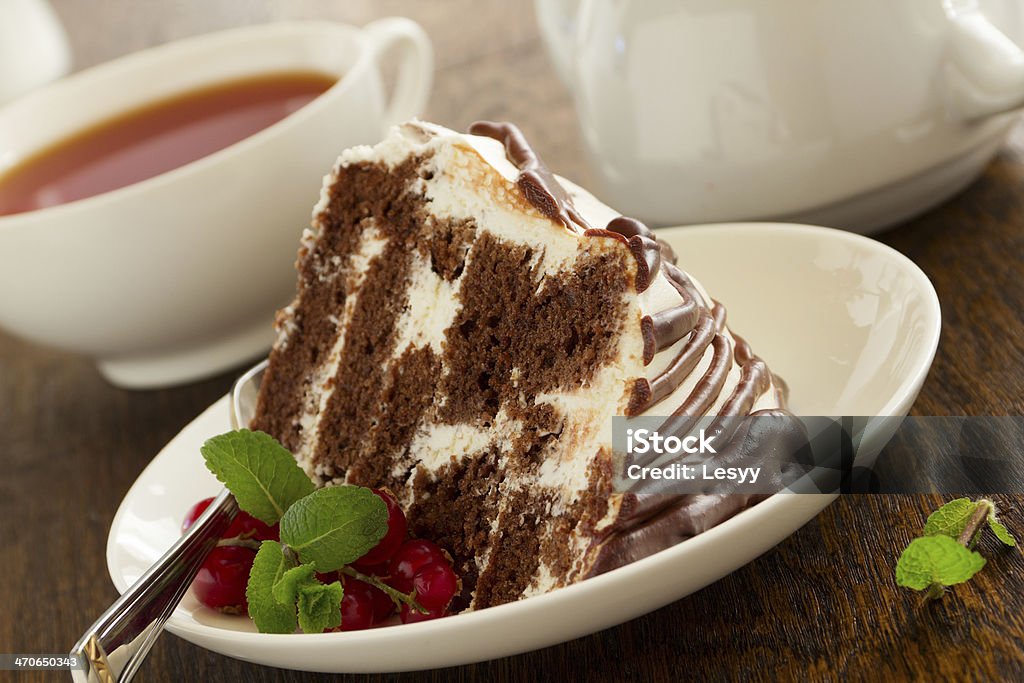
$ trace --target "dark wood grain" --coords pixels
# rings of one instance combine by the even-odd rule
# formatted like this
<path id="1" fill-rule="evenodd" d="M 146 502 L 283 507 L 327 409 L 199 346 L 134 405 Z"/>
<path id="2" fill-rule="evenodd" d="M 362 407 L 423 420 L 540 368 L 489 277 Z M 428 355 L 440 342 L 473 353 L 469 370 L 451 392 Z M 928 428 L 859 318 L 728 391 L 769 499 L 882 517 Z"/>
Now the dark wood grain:
<path id="1" fill-rule="evenodd" d="M 894 586 L 894 559 L 943 498 L 923 496 L 846 496 L 769 553 L 703 591 L 622 626 L 529 654 L 454 669 L 389 676 L 351 677 L 366 681 L 552 680 L 809 679 L 1024 680 L 1024 556 L 985 540 L 981 547 L 990 564 L 972 582 L 925 606 L 917 595 Z M 104 555 L 108 527 L 123 495 L 154 454 L 189 420 L 228 389 L 235 372 L 177 389 L 133 393 L 108 386 L 86 360 L 35 347 L 0 334 L 0 528 L 3 534 L 3 576 L 0 580 L 0 652 L 63 652 L 116 595 L 106 573 Z M 477 117 L 518 120 L 553 168 L 587 181 L 569 96 L 555 78 L 537 37 L 529 2 L 437 2 L 213 2 L 142 4 L 127 0 L 53 3 L 70 28 L 78 65 L 85 66 L 147 45 L 224 26 L 283 18 L 328 17 L 359 23 L 388 14 L 409 14 L 425 25 L 437 44 L 439 69 L 428 116 L 458 129 Z M 934 282 L 944 309 L 942 340 L 933 370 L 913 410 L 918 415 L 1021 415 L 1024 409 L 1024 128 L 1019 128 L 1004 151 L 969 189 L 939 208 L 879 237 L 916 261 Z M 332 679 L 248 664 L 213 654 L 168 634 L 159 641 L 139 676 L 144 681 L 222 680 L 285 681 Z M 1024 497 L 995 496 L 1010 527 L 1024 530 Z M 899 443 L 881 456 L 883 474 L 921 455 Z M 0 674 L 0 680 L 63 680 L 60 674 Z"/>

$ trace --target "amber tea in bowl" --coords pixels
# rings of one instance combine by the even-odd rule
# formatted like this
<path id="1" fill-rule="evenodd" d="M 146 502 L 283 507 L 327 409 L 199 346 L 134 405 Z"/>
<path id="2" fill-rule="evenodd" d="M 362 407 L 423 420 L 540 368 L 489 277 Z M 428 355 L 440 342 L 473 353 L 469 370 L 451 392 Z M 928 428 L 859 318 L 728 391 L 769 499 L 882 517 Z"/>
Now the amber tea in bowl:
<path id="1" fill-rule="evenodd" d="M 0 215 L 14 214 L 72 202 L 133 184 L 190 163 L 238 142 L 294 113 L 330 88 L 339 79 L 334 75 L 313 72 L 296 71 L 255 75 L 211 85 L 158 100 L 116 115 L 55 142 L 16 164 L 0 176 Z"/>

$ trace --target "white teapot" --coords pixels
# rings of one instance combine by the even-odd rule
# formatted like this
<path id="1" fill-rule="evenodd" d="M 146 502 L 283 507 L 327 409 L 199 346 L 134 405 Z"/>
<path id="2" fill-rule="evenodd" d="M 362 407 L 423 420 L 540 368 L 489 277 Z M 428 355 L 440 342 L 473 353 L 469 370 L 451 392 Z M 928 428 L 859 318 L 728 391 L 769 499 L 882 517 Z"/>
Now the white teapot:
<path id="1" fill-rule="evenodd" d="M 70 52 L 66 35 L 56 15 L 45 0 L 0 0 L 0 106 L 34 88 L 61 77 L 69 71 L 71 63 Z"/>
<path id="2" fill-rule="evenodd" d="M 539 23 L 557 69 L 572 91 L 598 194 L 612 206 L 654 225 L 753 219 L 785 219 L 823 224 L 868 233 L 903 220 L 936 204 L 968 185 L 1001 145 L 1024 99 L 1024 2 L 1017 0 L 553 0 L 535 0 Z"/>

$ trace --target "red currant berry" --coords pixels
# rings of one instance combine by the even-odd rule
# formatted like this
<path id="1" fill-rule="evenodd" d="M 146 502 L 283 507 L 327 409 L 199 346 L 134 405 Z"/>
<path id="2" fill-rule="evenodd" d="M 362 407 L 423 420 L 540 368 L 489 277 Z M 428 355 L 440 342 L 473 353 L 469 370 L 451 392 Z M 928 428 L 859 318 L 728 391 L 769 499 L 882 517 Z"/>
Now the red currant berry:
<path id="1" fill-rule="evenodd" d="M 279 540 L 279 525 L 270 526 L 255 518 L 243 511 L 239 511 L 229 528 L 222 534 L 222 538 L 232 538 L 242 536 L 260 541 L 265 540 Z M 181 530 L 184 534 L 189 529 L 208 507 L 213 500 L 212 496 L 197 502 L 187 513 L 182 524 Z"/>
<path id="2" fill-rule="evenodd" d="M 403 604 L 400 613 L 400 619 L 403 624 L 412 623 L 434 619 L 446 616 L 447 614 L 445 609 L 430 610 L 425 614 L 413 609 L 408 604 Z"/>
<path id="3" fill-rule="evenodd" d="M 387 522 L 388 526 L 387 531 L 378 544 L 353 564 L 358 569 L 362 570 L 387 561 L 392 557 L 405 540 L 407 528 L 407 521 L 403 512 L 394 496 L 389 491 L 381 489 L 373 489 L 373 492 L 381 498 L 387 506 L 388 518 Z"/>
<path id="4" fill-rule="evenodd" d="M 447 557 L 441 548 L 428 540 L 420 539 L 405 541 L 392 558 L 387 583 L 399 591 L 407 593 L 412 590 L 414 577 L 425 565 L 437 563 L 448 563 Z"/>
<path id="5" fill-rule="evenodd" d="M 374 624 L 380 623 L 392 615 L 396 610 L 395 602 L 383 591 L 371 584 L 366 584 L 369 586 L 374 598 Z M 378 565 L 374 565 L 370 567 L 359 567 L 359 571 L 378 580 L 385 581 L 389 570 L 389 563 L 385 562 Z"/>
<path id="6" fill-rule="evenodd" d="M 374 612 L 374 624 L 380 623 L 387 619 L 395 612 L 396 608 L 395 602 L 385 593 L 381 590 L 371 585 L 370 590 L 373 598 Z"/>
<path id="7" fill-rule="evenodd" d="M 342 619 L 339 630 L 344 631 L 362 630 L 368 628 L 374 624 L 374 598 L 372 593 L 373 587 L 361 581 L 346 577 L 344 584 L 344 594 L 341 603 L 341 611 Z"/>
<path id="8" fill-rule="evenodd" d="M 443 609 L 447 607 L 458 590 L 458 580 L 456 574 L 447 562 L 438 562 L 425 565 L 416 573 L 413 579 L 413 587 L 415 591 L 415 598 L 418 603 L 429 610 Z"/>
<path id="9" fill-rule="evenodd" d="M 329 584 L 339 580 L 339 574 L 335 571 L 324 573 L 317 572 L 316 576 L 319 581 L 324 584 Z"/>
<path id="10" fill-rule="evenodd" d="M 192 588 L 197 599 L 206 606 L 229 614 L 241 614 L 246 612 L 247 604 L 245 592 L 250 572 L 256 552 L 248 548 L 236 546 L 220 546 L 214 548 L 201 567 L 192 584 Z"/>
<path id="11" fill-rule="evenodd" d="M 369 565 L 364 564 L 361 562 L 353 563 L 353 567 L 363 574 L 378 578 L 382 578 L 388 575 L 390 566 L 390 562 L 386 561 L 379 564 Z"/>
<path id="12" fill-rule="evenodd" d="M 240 510 L 228 530 L 224 533 L 223 538 L 232 538 L 240 536 L 260 541 L 265 540 L 279 540 L 279 524 L 270 526 L 246 512 Z"/>
<path id="13" fill-rule="evenodd" d="M 213 498 L 211 497 L 199 501 L 190 508 L 186 514 L 181 526 L 181 532 L 184 534 L 202 514 L 213 500 Z"/>

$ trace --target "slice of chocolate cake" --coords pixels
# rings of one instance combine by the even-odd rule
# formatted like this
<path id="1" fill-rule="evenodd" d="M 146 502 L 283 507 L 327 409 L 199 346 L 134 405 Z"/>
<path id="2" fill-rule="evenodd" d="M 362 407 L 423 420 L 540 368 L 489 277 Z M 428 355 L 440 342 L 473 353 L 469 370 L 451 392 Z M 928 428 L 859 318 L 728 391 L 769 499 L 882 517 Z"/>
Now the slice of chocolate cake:
<path id="1" fill-rule="evenodd" d="M 612 482 L 620 464 L 611 447 L 613 416 L 651 414 L 691 421 L 702 415 L 744 415 L 783 408 L 784 390 L 758 357 L 725 326 L 725 310 L 673 264 L 675 258 L 641 223 L 618 215 L 581 189 L 551 174 L 511 124 L 477 123 L 469 136 L 419 121 L 396 127 L 382 144 L 346 150 L 329 176 L 300 250 L 298 294 L 278 318 L 279 335 L 263 382 L 254 427 L 281 439 L 318 484 L 350 483 L 392 489 L 406 510 L 412 532 L 450 549 L 463 580 L 462 607 L 481 608 L 552 590 L 652 553 L 702 531 L 755 501 L 753 496 L 694 495 L 657 498 L 657 504 L 615 489 Z"/>

